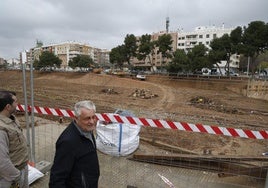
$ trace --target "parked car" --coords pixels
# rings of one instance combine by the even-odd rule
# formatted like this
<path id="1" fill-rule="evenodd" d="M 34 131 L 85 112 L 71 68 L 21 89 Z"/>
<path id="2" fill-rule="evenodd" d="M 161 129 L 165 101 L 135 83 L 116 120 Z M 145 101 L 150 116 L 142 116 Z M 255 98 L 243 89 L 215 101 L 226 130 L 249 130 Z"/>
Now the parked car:
<path id="1" fill-rule="evenodd" d="M 139 72 L 136 76 L 137 79 L 142 80 L 146 80 L 146 76 L 143 72 Z"/>
<path id="2" fill-rule="evenodd" d="M 137 76 L 138 72 L 139 71 L 134 70 L 130 70 L 132 71 L 129 71 L 129 75 L 133 78 L 135 78 Z"/>
<path id="3" fill-rule="evenodd" d="M 238 73 L 231 71 L 229 72 L 229 76 L 239 76 L 239 73 Z M 225 72 L 225 75 L 227 75 L 227 72 Z"/>
<path id="4" fill-rule="evenodd" d="M 230 72 L 230 76 L 239 76 L 239 74 L 235 72 Z"/>

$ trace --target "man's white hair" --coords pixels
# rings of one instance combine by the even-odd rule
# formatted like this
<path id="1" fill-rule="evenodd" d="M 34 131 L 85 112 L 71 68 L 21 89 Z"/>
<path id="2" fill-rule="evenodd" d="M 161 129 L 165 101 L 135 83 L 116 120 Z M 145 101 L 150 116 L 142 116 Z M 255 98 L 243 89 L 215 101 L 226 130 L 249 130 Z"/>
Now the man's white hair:
<path id="1" fill-rule="evenodd" d="M 96 107 L 94 103 L 92 101 L 88 100 L 83 100 L 85 101 L 80 101 L 75 104 L 74 109 L 75 116 L 79 117 L 81 114 L 81 109 L 84 108 L 88 109 L 89 110 L 94 110 L 95 113 L 96 111 Z"/>

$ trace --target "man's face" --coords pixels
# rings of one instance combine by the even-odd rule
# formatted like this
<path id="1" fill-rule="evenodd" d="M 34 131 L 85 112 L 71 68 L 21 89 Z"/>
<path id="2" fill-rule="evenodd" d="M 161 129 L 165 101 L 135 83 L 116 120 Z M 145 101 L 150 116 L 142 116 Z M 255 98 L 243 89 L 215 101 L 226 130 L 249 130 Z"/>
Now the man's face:
<path id="1" fill-rule="evenodd" d="M 96 123 L 97 121 L 96 116 L 94 110 L 89 110 L 85 108 L 82 108 L 81 111 L 81 115 L 79 117 L 75 117 L 76 122 L 79 127 L 84 131 L 88 132 L 96 129 Z"/>
<path id="2" fill-rule="evenodd" d="M 12 97 L 14 101 L 12 104 L 8 104 L 7 107 L 8 111 L 10 115 L 14 113 L 16 110 L 16 106 L 17 108 L 18 102 L 16 96 L 13 95 Z"/>

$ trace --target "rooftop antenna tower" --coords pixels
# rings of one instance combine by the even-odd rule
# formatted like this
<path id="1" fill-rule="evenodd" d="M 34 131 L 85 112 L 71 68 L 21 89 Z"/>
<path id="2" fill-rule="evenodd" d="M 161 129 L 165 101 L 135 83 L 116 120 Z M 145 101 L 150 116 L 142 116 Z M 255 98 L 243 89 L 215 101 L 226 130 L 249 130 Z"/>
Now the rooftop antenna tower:
<path id="1" fill-rule="evenodd" d="M 166 33 L 170 32 L 169 31 L 169 17 L 166 17 Z"/>
<path id="2" fill-rule="evenodd" d="M 36 47 L 42 47 L 43 46 L 43 42 L 42 41 L 37 39 L 36 42 Z"/>

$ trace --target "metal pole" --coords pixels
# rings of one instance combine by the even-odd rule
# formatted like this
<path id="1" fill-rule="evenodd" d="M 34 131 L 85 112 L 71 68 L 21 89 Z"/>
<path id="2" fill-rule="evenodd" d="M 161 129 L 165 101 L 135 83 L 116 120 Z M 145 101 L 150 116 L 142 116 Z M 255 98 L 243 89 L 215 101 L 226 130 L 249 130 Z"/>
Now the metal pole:
<path id="1" fill-rule="evenodd" d="M 250 57 L 248 55 L 248 59 L 247 70 L 247 77 L 249 74 L 249 69 Z"/>
<path id="2" fill-rule="evenodd" d="M 31 92 L 31 120 L 32 136 L 32 161 L 35 165 L 36 160 L 35 162 L 35 130 L 34 115 L 34 102 L 33 87 L 33 62 L 31 62 L 30 65 L 30 76 L 31 74 L 30 78 Z"/>
<path id="3" fill-rule="evenodd" d="M 265 179 L 265 184 L 264 188 L 268 188 L 268 171 L 267 169 L 266 181 Z"/>
<path id="4" fill-rule="evenodd" d="M 25 65 L 25 63 L 22 63 L 23 80 L 23 84 L 24 98 L 24 106 L 25 114 L 26 130 L 27 144 L 29 151 L 29 157 L 31 161 L 32 158 L 31 153 L 30 136 L 29 122 L 28 111 L 27 97 L 26 82 Z"/>

